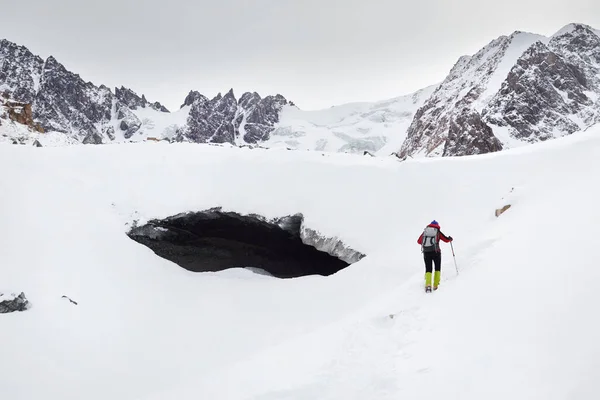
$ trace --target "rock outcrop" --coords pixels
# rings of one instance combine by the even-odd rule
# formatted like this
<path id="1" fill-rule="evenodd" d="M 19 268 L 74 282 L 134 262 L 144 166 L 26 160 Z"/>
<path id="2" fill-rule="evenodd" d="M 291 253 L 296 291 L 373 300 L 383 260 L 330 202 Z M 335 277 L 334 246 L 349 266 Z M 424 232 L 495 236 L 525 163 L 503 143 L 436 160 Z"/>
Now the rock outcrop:
<path id="1" fill-rule="evenodd" d="M 18 312 L 27 310 L 30 302 L 26 299 L 25 295 L 22 291 L 19 295 L 13 294 L 8 295 L 0 293 L 0 313 L 5 313 Z"/>
<path id="2" fill-rule="evenodd" d="M 11 120 L 17 123 L 28 126 L 30 128 L 34 131 L 41 133 L 45 132 L 40 124 L 34 121 L 33 117 L 32 108 L 31 104 L 12 101 L 4 101 L 0 96 L 0 105 L 2 105 L 6 112 L 7 117 Z"/>
<path id="3" fill-rule="evenodd" d="M 228 143 L 237 145 L 248 144 L 255 144 L 269 139 L 269 135 L 274 129 L 275 124 L 279 121 L 279 115 L 283 105 L 292 105 L 282 95 L 262 97 L 256 93 L 244 93 L 238 102 L 235 96 L 233 88 L 223 96 L 219 94 L 211 100 L 197 92 L 192 91 L 188 94 L 182 107 L 186 106 L 190 107 L 187 123 L 187 127 L 180 132 L 177 138 L 178 141 L 189 141 L 199 143 Z"/>
<path id="4" fill-rule="evenodd" d="M 140 96 L 136 93 L 130 89 L 121 86 L 121 88 L 115 88 L 115 95 L 118 100 L 132 110 L 136 110 L 139 108 L 151 108 L 155 110 L 167 113 L 170 111 L 168 109 L 158 102 L 151 103 L 146 100 L 145 95 Z"/>

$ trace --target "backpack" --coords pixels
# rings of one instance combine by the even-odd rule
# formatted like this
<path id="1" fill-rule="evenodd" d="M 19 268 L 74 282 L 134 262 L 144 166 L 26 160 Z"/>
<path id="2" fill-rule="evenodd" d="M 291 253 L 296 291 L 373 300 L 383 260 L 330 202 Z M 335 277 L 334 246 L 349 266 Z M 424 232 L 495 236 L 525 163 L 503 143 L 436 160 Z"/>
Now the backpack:
<path id="1" fill-rule="evenodd" d="M 422 252 L 434 252 L 439 251 L 439 243 L 438 239 L 439 229 L 429 226 L 424 229 L 422 237 Z"/>

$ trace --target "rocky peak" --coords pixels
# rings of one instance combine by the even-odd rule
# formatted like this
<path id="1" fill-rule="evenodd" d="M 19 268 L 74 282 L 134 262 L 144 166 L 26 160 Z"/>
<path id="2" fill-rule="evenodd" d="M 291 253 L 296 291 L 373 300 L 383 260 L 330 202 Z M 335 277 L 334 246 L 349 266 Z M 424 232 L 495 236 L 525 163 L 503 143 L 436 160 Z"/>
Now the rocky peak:
<path id="1" fill-rule="evenodd" d="M 594 76 L 598 74 L 598 69 L 581 59 L 581 51 L 566 58 L 563 54 L 573 52 L 568 49 L 573 40 L 562 41 L 566 35 L 571 36 L 572 32 L 565 32 L 558 37 L 563 43 L 557 43 L 553 37 L 548 46 L 540 42 L 533 44 L 522 56 L 511 70 L 501 89 L 485 110 L 485 121 L 499 127 L 508 127 L 510 136 L 521 141 L 534 142 L 574 133 L 597 121 L 599 113 L 590 95 L 596 98 L 600 97 L 600 86 L 597 78 L 594 83 Z M 584 45 L 581 50 L 586 53 Z M 573 59 L 576 63 L 568 61 Z"/>
<path id="2" fill-rule="evenodd" d="M 475 140 L 472 136 L 478 133 L 472 126 L 482 127 L 485 125 L 478 114 L 491 94 L 489 86 L 499 86 L 498 74 L 502 74 L 500 66 L 504 60 L 509 49 L 526 45 L 533 41 L 534 37 L 523 37 L 517 31 L 510 36 L 503 36 L 492 41 L 474 55 L 461 57 L 453 67 L 448 76 L 425 103 L 417 112 L 407 132 L 407 137 L 400 150 L 399 157 L 418 154 L 427 155 L 453 155 L 445 149 L 456 149 L 448 143 L 451 125 L 454 133 L 462 132 L 469 137 L 457 141 L 462 142 L 471 142 Z M 488 134 L 487 128 L 480 131 L 482 137 L 477 139 L 482 143 L 492 143 L 485 139 Z M 473 154 L 477 154 L 485 151 L 482 147 L 472 148 Z M 472 110 L 467 113 L 468 117 L 460 118 L 456 115 L 466 110 Z M 461 147 L 460 154 L 465 155 L 470 154 L 466 148 Z M 489 151 L 498 148 L 494 142 Z M 468 123 L 469 126 L 460 127 L 460 123 Z"/>
<path id="3" fill-rule="evenodd" d="M 157 100 L 156 102 L 150 103 L 148 103 L 150 107 L 158 111 L 169 113 L 170 111 L 164 106 L 159 102 Z"/>
<path id="4" fill-rule="evenodd" d="M 277 122 L 279 122 L 279 117 L 282 107 L 289 104 L 287 100 L 279 94 L 274 96 L 268 96 L 260 100 L 247 110 L 246 119 L 244 140 L 249 143 L 255 143 L 268 139 L 271 131 Z"/>
<path id="5" fill-rule="evenodd" d="M 50 130 L 67 133 L 72 133 L 74 128 L 76 134 L 86 137 L 91 135 L 97 143 L 103 134 L 97 129 L 99 125 L 106 124 L 111 118 L 113 95 L 106 87 L 102 88 L 96 87 L 90 82 L 85 82 L 76 74 L 69 71 L 52 56 L 45 61 L 40 84 L 40 89 L 35 99 L 34 106 L 34 117 L 41 123 L 45 130 Z"/>
<path id="6" fill-rule="evenodd" d="M 191 106 L 193 103 L 198 102 L 204 103 L 208 102 L 208 98 L 204 96 L 197 91 L 190 91 L 188 95 L 186 97 L 183 104 L 182 103 L 181 108 L 185 107 L 186 106 Z"/>
<path id="7" fill-rule="evenodd" d="M 213 101 L 213 110 L 219 113 L 230 114 L 235 113 L 237 106 L 237 101 L 233 91 L 233 88 L 224 96 L 218 95 Z"/>
<path id="8" fill-rule="evenodd" d="M 39 86 L 39 82 L 42 69 L 44 62 L 40 57 L 34 55 L 26 48 L 3 39 L 0 42 L 0 91 L 10 93 L 10 97 L 15 100 L 26 103 L 32 103 Z"/>
<path id="9" fill-rule="evenodd" d="M 597 67 L 600 63 L 600 37 L 595 30 L 586 25 L 578 24 L 565 27 L 551 38 L 549 43 L 549 47 L 564 56 L 569 62 L 580 65 Z"/>
<path id="10" fill-rule="evenodd" d="M 562 28 L 552 35 L 551 39 L 553 39 L 564 36 L 572 36 L 578 32 L 583 32 L 590 33 L 598 35 L 599 31 L 596 30 L 590 26 L 585 24 L 579 23 L 571 23 L 566 25 Z"/>
<path id="11" fill-rule="evenodd" d="M 149 107 L 159 111 L 166 112 L 170 112 L 158 102 L 152 103 L 148 102 L 144 95 L 140 96 L 132 90 L 128 88 L 121 86 L 121 88 L 115 88 L 115 95 L 117 99 L 128 107 L 132 110 L 136 110 L 139 108 L 144 108 Z"/>
<path id="12" fill-rule="evenodd" d="M 190 104 L 191 108 L 186 129 L 180 133 L 177 139 L 198 142 L 227 143 L 235 144 L 252 143 L 268 139 L 270 134 L 274 128 L 275 123 L 279 121 L 279 114 L 283 105 L 288 104 L 287 100 L 281 95 L 269 96 L 264 99 L 257 93 L 244 93 L 238 102 L 235 96 L 233 88 L 224 95 L 220 93 L 211 100 L 208 100 L 197 92 L 191 91 L 183 105 Z"/>
<path id="13" fill-rule="evenodd" d="M 121 88 L 115 88 L 115 94 L 116 98 L 128 107 L 134 110 L 138 108 L 143 108 L 148 104 L 144 96 L 140 97 L 132 90 L 121 86 Z"/>
<path id="14" fill-rule="evenodd" d="M 241 107 L 247 110 L 253 107 L 257 104 L 262 100 L 260 95 L 259 94 L 255 92 L 251 93 L 249 92 L 245 92 L 241 97 L 239 103 L 240 107 Z"/>
<path id="15" fill-rule="evenodd" d="M 507 37 L 503 36 L 491 42 L 472 57 L 466 56 L 460 58 L 444 81 L 425 104 L 416 113 L 405 140 L 399 153 L 401 157 L 418 154 L 425 155 L 461 155 L 497 151 L 503 147 L 500 137 L 504 142 L 518 141 L 533 142 L 575 132 L 600 121 L 600 38 L 595 30 L 583 24 L 572 24 L 562 29 L 550 38 L 517 31 Z"/>
<path id="16" fill-rule="evenodd" d="M 203 143 L 209 142 L 214 143 L 235 143 L 235 133 L 234 120 L 237 109 L 237 102 L 231 89 L 224 97 L 220 93 L 210 101 L 205 97 L 196 92 L 190 92 L 184 104 L 187 104 L 192 101 L 186 130 L 179 135 L 178 140 L 188 140 Z"/>

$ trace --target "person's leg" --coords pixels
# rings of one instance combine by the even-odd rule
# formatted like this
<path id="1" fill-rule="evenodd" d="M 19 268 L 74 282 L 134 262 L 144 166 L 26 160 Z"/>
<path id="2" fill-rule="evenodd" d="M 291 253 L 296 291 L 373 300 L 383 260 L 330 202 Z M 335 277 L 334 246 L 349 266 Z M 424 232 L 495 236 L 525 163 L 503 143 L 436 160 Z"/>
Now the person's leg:
<path id="1" fill-rule="evenodd" d="M 426 287 L 430 287 L 432 282 L 432 274 L 434 257 L 434 253 L 424 253 L 424 259 L 426 271 L 425 276 L 425 285 Z"/>
<path id="2" fill-rule="evenodd" d="M 433 259 L 435 266 L 434 280 L 433 287 L 434 285 L 434 290 L 438 288 L 441 278 L 441 253 L 436 253 L 435 258 Z"/>

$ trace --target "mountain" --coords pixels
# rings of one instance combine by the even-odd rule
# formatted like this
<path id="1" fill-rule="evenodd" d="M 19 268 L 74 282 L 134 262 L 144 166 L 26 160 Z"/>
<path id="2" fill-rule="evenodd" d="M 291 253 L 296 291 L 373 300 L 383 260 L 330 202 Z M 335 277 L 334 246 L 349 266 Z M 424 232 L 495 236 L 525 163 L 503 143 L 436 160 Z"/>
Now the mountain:
<path id="1" fill-rule="evenodd" d="M 224 97 L 220 94 L 211 100 L 195 91 L 190 92 L 181 109 L 171 114 L 159 101 L 151 103 L 144 95 L 140 96 L 132 90 L 122 86 L 112 91 L 104 85 L 97 86 L 90 82 L 86 82 L 78 75 L 68 70 L 52 56 L 45 60 L 33 54 L 26 48 L 3 39 L 0 43 L 0 91 L 6 100 L 29 104 L 33 112 L 33 117 L 48 134 L 39 136 L 32 132 L 28 139 L 19 128 L 9 135 L 6 129 L 1 133 L 6 139 L 21 143 L 34 140 L 47 144 L 51 136 L 56 144 L 56 133 L 62 134 L 64 145 L 76 142 L 87 144 L 98 144 L 116 141 L 139 141 L 151 138 L 200 143 L 229 143 L 239 145 L 254 144 L 268 140 L 270 133 L 279 119 L 279 114 L 283 106 L 295 107 L 281 95 L 262 97 L 256 93 L 244 93 L 238 101 L 231 89 Z M 13 136 L 18 131 L 19 137 Z"/>
<path id="2" fill-rule="evenodd" d="M 93 144 L 153 140 L 250 146 L 380 155 L 396 154 L 401 158 L 427 156 L 458 156 L 488 153 L 584 131 L 600 121 L 600 37 L 597 30 L 582 24 L 569 24 L 550 37 L 518 31 L 494 40 L 472 56 L 463 56 L 455 64 L 444 81 L 411 94 L 375 103 L 353 103 L 316 111 L 304 111 L 280 94 L 263 97 L 255 92 L 247 92 L 238 97 L 232 89 L 211 99 L 191 89 L 179 110 L 170 113 L 160 102 L 152 102 L 123 86 L 114 90 L 85 81 L 78 75 L 69 71 L 52 56 L 45 60 L 32 54 L 28 49 L 5 40 L 0 41 L 0 91 L 6 100 L 30 104 L 34 121 L 45 133 L 24 133 L 19 129 L 0 128 L 0 141 L 49 145 L 80 143 Z"/>
<path id="3" fill-rule="evenodd" d="M 158 102 L 152 102 L 123 86 L 114 90 L 85 81 L 78 75 L 68 70 L 53 57 L 44 60 L 26 48 L 3 39 L 0 43 L 0 90 L 6 99 L 31 104 L 34 118 L 43 128 L 46 133 L 26 132 L 21 129 L 0 130 L 0 139 L 21 143 L 39 142 L 45 145 L 71 144 L 75 143 L 94 144 L 128 141 L 142 141 L 150 138 L 181 142 L 230 144 L 238 146 L 252 145 L 293 149 L 359 153 L 368 152 L 388 155 L 395 151 L 404 140 L 406 130 L 416 111 L 433 91 L 433 86 L 409 95 L 374 103 L 353 103 L 318 111 L 303 111 L 281 95 L 261 97 L 257 92 L 246 92 L 237 99 L 233 90 L 210 99 L 196 91 L 190 91 L 179 110 L 171 112 Z"/>
<path id="4" fill-rule="evenodd" d="M 417 112 L 408 130 L 406 139 L 399 151 L 400 157 L 415 156 L 457 156 L 492 152 L 507 148 L 549 139 L 584 130 L 600 121 L 600 37 L 597 31 L 588 26 L 580 24 L 572 24 L 563 28 L 550 38 L 518 31 L 507 37 L 503 36 L 493 41 L 474 55 L 460 58 L 447 77 L 423 106 Z"/>
<path id="5" fill-rule="evenodd" d="M 129 138 L 141 128 L 143 124 L 139 117 L 132 111 L 139 107 L 149 106 L 143 96 L 140 100 L 132 91 L 124 89 L 118 90 L 116 95 L 104 85 L 97 86 L 90 82 L 86 82 L 78 75 L 68 70 L 52 56 L 44 60 L 34 55 L 26 48 L 5 40 L 0 40 L 0 90 L 4 98 L 31 105 L 34 120 L 42 126 L 45 132 L 63 134 L 67 143 L 75 142 L 98 144 L 121 138 Z M 154 108 L 162 109 L 161 105 L 155 102 Z"/>
<path id="6" fill-rule="evenodd" d="M 187 96 L 182 107 L 190 107 L 186 126 L 180 131 L 175 139 L 177 141 L 189 141 L 197 143 L 227 143 L 239 145 L 248 144 L 255 144 L 268 138 L 279 118 L 279 114 L 283 106 L 294 105 L 280 95 L 274 96 L 268 96 L 263 99 L 258 93 L 244 93 L 238 101 L 232 89 L 223 96 L 219 94 L 211 100 L 197 92 L 193 91 Z"/>

